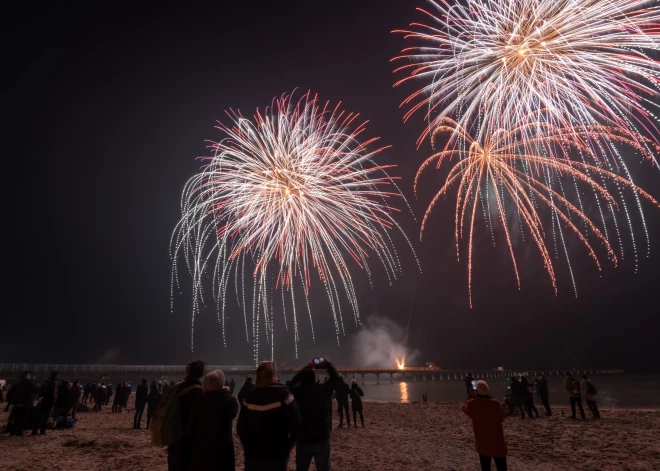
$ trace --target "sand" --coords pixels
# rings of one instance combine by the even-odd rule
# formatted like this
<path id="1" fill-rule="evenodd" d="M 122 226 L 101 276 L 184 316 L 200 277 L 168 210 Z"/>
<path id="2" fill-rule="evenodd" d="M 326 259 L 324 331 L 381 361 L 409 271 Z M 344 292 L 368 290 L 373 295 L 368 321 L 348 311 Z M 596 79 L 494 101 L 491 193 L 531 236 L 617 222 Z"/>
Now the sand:
<path id="1" fill-rule="evenodd" d="M 461 411 L 459 404 L 402 404 L 365 402 L 366 428 L 334 429 L 332 435 L 332 469 L 360 470 L 479 470 L 478 458 L 474 449 L 471 422 Z M 575 421 L 561 415 L 561 408 L 555 408 L 556 415 L 550 418 L 526 419 L 511 417 L 505 421 L 504 428 L 509 450 L 509 470 L 660 470 L 660 411 L 603 410 L 603 420 Z M 70 430 L 48 431 L 46 436 L 9 437 L 0 434 L 0 470 L 98 469 L 109 470 L 166 470 L 166 450 L 151 447 L 148 430 L 132 430 L 132 413 L 113 414 L 104 410 L 100 413 L 80 413 L 77 428 Z M 242 448 L 236 436 L 237 469 L 243 470 Z M 0 412 L 0 429 L 4 428 L 8 414 Z M 288 469 L 295 470 L 293 455 Z"/>

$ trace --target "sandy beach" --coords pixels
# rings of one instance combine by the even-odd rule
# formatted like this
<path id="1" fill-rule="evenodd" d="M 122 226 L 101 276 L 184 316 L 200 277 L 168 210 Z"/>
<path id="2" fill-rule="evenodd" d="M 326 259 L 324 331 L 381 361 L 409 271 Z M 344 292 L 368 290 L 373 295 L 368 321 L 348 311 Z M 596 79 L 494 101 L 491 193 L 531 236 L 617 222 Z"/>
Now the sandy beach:
<path id="1" fill-rule="evenodd" d="M 334 429 L 332 436 L 332 469 L 371 470 L 479 470 L 470 420 L 460 410 L 460 404 L 421 404 L 365 403 L 366 428 Z M 561 409 L 556 407 L 554 417 L 528 420 L 511 417 L 505 421 L 504 428 L 509 450 L 509 470 L 660 470 L 660 411 L 603 410 L 603 421 L 575 421 L 561 415 Z M 77 428 L 70 430 L 49 431 L 46 436 L 11 437 L 0 435 L 0 467 L 4 470 L 61 470 L 82 469 L 127 470 L 166 470 L 166 450 L 151 446 L 148 430 L 132 430 L 132 413 L 112 414 L 107 407 L 102 413 L 80 413 Z M 237 469 L 243 470 L 242 448 L 236 436 Z M 9 414 L 0 412 L 0 429 L 4 428 Z M 292 453 L 289 470 L 295 469 Z"/>

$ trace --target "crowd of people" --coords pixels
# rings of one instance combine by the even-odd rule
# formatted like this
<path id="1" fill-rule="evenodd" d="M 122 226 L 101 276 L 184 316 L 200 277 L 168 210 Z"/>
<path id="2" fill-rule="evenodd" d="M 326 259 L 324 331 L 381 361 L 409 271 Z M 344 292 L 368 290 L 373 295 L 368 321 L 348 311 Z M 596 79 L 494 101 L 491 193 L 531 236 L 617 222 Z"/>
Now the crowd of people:
<path id="1" fill-rule="evenodd" d="M 233 422 L 237 417 L 236 430 L 243 448 L 246 471 L 286 470 L 291 452 L 295 449 L 296 470 L 307 471 L 313 461 L 319 471 L 330 470 L 330 439 L 332 428 L 333 400 L 336 401 L 339 427 L 350 426 L 349 401 L 352 409 L 353 426 L 364 425 L 362 398 L 364 394 L 354 379 L 348 385 L 327 358 L 315 358 L 285 384 L 280 384 L 274 362 L 262 362 L 257 369 L 255 383 L 248 377 L 235 397 L 235 380 L 227 381 L 221 369 L 205 373 L 205 364 L 200 359 L 187 365 L 185 379 L 178 383 L 143 379 L 135 391 L 133 429 L 140 429 L 145 408 L 147 412 L 146 427 L 151 429 L 153 444 L 167 446 L 168 470 L 181 470 L 214 468 L 235 469 Z M 30 374 L 22 373 L 18 381 L 8 390 L 0 391 L 7 400 L 6 412 L 12 406 L 7 428 L 10 435 L 22 436 L 26 428 L 35 434 L 45 434 L 50 417 L 58 417 L 61 424 L 76 419 L 76 410 L 93 403 L 92 411 L 101 411 L 113 397 L 112 413 L 120 413 L 127 405 L 132 391 L 131 382 L 118 383 L 115 388 L 109 383 L 89 383 L 84 386 L 65 380 L 58 383 L 57 372 L 37 387 Z M 547 379 L 540 373 L 532 385 L 524 375 L 511 378 L 503 405 L 491 397 L 489 386 L 485 381 L 476 381 L 469 372 L 465 378 L 467 398 L 461 409 L 472 419 L 476 446 L 482 470 L 490 470 L 493 460 L 498 471 L 505 471 L 507 450 L 502 424 L 507 415 L 520 414 L 521 419 L 541 417 L 534 403 L 535 394 L 540 397 L 546 416 L 552 416 Z M 578 409 L 582 419 L 586 419 L 582 401 L 586 404 L 594 419 L 599 419 L 596 385 L 585 374 L 580 381 L 567 371 L 563 384 L 568 396 L 573 420 Z M 318 381 L 316 370 L 324 370 L 327 374 L 323 381 Z"/>

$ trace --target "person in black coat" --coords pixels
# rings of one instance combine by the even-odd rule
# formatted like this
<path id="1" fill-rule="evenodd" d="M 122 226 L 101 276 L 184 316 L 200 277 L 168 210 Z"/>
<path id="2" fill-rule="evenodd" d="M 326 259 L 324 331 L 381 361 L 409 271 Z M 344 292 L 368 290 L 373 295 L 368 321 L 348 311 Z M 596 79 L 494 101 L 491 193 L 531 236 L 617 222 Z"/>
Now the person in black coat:
<path id="1" fill-rule="evenodd" d="M 337 401 L 338 405 L 339 421 L 339 428 L 343 427 L 344 412 L 345 412 L 347 425 L 350 427 L 349 404 L 349 394 L 350 392 L 348 384 L 345 382 L 342 376 L 340 376 L 339 381 L 336 387 L 335 392 L 335 397 Z"/>
<path id="2" fill-rule="evenodd" d="M 543 374 L 538 374 L 535 384 L 537 393 L 540 397 L 543 405 L 546 411 L 546 416 L 551 416 L 552 412 L 549 403 L 549 393 L 548 384 Z"/>
<path id="3" fill-rule="evenodd" d="M 32 406 L 36 398 L 38 392 L 38 388 L 33 382 L 27 373 L 21 373 L 20 381 L 13 385 L 8 395 L 10 395 L 10 402 L 13 406 L 8 421 L 8 425 L 10 436 L 22 436 L 24 427 L 32 409 Z"/>
<path id="4" fill-rule="evenodd" d="M 147 428 L 149 428 L 151 420 L 162 399 L 163 396 L 159 389 L 159 385 L 158 385 L 155 380 L 151 382 L 149 394 L 147 400 Z"/>
<path id="5" fill-rule="evenodd" d="M 350 395 L 352 403 L 352 411 L 353 415 L 354 427 L 357 428 L 357 413 L 359 413 L 361 424 L 364 429 L 363 408 L 362 400 L 361 397 L 365 395 L 362 390 L 358 385 L 354 378 L 351 385 Z"/>
<path id="6" fill-rule="evenodd" d="M 191 414 L 188 426 L 188 432 L 192 445 L 192 455 L 191 470 L 214 470 L 233 471 L 235 467 L 235 456 L 232 429 L 232 423 L 238 412 L 238 401 L 224 385 L 225 379 L 222 370 L 216 370 L 207 374 L 204 378 L 204 392 L 199 399 Z"/>
<path id="7" fill-rule="evenodd" d="M 232 395 L 233 395 L 235 388 L 235 382 L 233 378 L 232 378 L 229 384 L 229 390 Z"/>
<path id="8" fill-rule="evenodd" d="M 175 385 L 174 390 L 171 394 L 178 396 L 180 401 L 180 410 L 182 422 L 182 429 L 183 435 L 182 439 L 175 443 L 168 446 L 168 471 L 174 471 L 182 470 L 185 471 L 191 470 L 192 454 L 192 444 L 188 432 L 188 425 L 190 416 L 198 401 L 203 392 L 202 385 L 202 378 L 204 374 L 204 362 L 200 360 L 196 360 L 187 365 L 186 370 L 186 378 L 182 382 Z"/>
<path id="9" fill-rule="evenodd" d="M 78 381 L 74 381 L 73 385 L 69 390 L 67 394 L 66 405 L 65 407 L 66 411 L 64 415 L 65 420 L 70 410 L 71 416 L 74 420 L 76 418 L 76 414 L 81 395 L 81 389 Z"/>
<path id="10" fill-rule="evenodd" d="M 50 377 L 39 389 L 38 396 L 40 400 L 38 407 L 37 419 L 34 424 L 32 435 L 37 435 L 37 430 L 40 429 L 40 434 L 45 436 L 46 425 L 56 403 L 57 391 L 57 372 L 53 372 Z"/>
<path id="11" fill-rule="evenodd" d="M 113 396 L 113 391 L 112 384 L 109 382 L 107 385 L 107 387 L 106 392 L 107 390 L 106 399 L 104 404 L 105 406 L 109 405 L 110 398 Z"/>
<path id="12" fill-rule="evenodd" d="M 540 417 L 538 411 L 534 404 L 533 393 L 534 389 L 528 382 L 524 375 L 521 379 L 521 386 L 524 390 L 525 398 L 525 404 L 529 417 L 533 418 L 532 412 L 536 413 L 536 417 Z"/>
<path id="13" fill-rule="evenodd" d="M 242 404 L 245 399 L 245 398 L 249 392 L 255 389 L 255 387 L 252 381 L 252 377 L 247 377 L 240 390 L 237 397 L 240 404 Z"/>
<path id="14" fill-rule="evenodd" d="M 134 424 L 133 428 L 137 429 L 141 428 L 141 421 L 143 414 L 145 406 L 146 406 L 149 393 L 149 388 L 147 384 L 147 379 L 143 379 L 141 385 L 137 386 L 136 392 L 135 407 Z"/>
<path id="15" fill-rule="evenodd" d="M 123 393 L 123 387 L 122 383 L 118 383 L 115 390 L 115 394 L 112 407 L 112 412 L 121 412 L 121 400 Z"/>
<path id="16" fill-rule="evenodd" d="M 326 471 L 330 469 L 330 439 L 332 424 L 332 394 L 339 380 L 339 374 L 328 358 L 311 360 L 308 365 L 298 372 L 291 381 L 291 388 L 299 408 L 302 422 L 302 428 L 297 440 L 296 453 L 296 471 L 308 471 L 313 458 L 318 471 Z M 316 383 L 314 368 L 325 369 L 328 373 L 328 380 L 322 383 Z"/>
<path id="17" fill-rule="evenodd" d="M 98 387 L 96 383 L 92 383 L 90 386 L 90 390 L 89 395 L 90 393 L 89 401 L 90 399 L 90 403 L 94 404 L 96 400 L 97 395 L 97 391 Z"/>
<path id="18" fill-rule="evenodd" d="M 89 397 L 90 393 L 90 385 L 88 382 L 86 385 L 85 383 L 82 399 L 82 403 L 86 403 Z"/>

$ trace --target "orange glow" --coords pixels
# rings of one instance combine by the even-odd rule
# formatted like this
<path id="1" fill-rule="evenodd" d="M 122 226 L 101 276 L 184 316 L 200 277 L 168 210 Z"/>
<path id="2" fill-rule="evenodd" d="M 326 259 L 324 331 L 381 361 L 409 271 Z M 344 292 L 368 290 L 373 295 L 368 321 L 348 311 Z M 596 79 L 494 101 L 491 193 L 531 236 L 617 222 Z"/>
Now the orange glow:
<path id="1" fill-rule="evenodd" d="M 397 368 L 401 370 L 403 370 L 405 367 L 405 357 L 402 357 L 400 361 L 397 357 L 397 359 L 394 360 L 396 360 Z"/>

